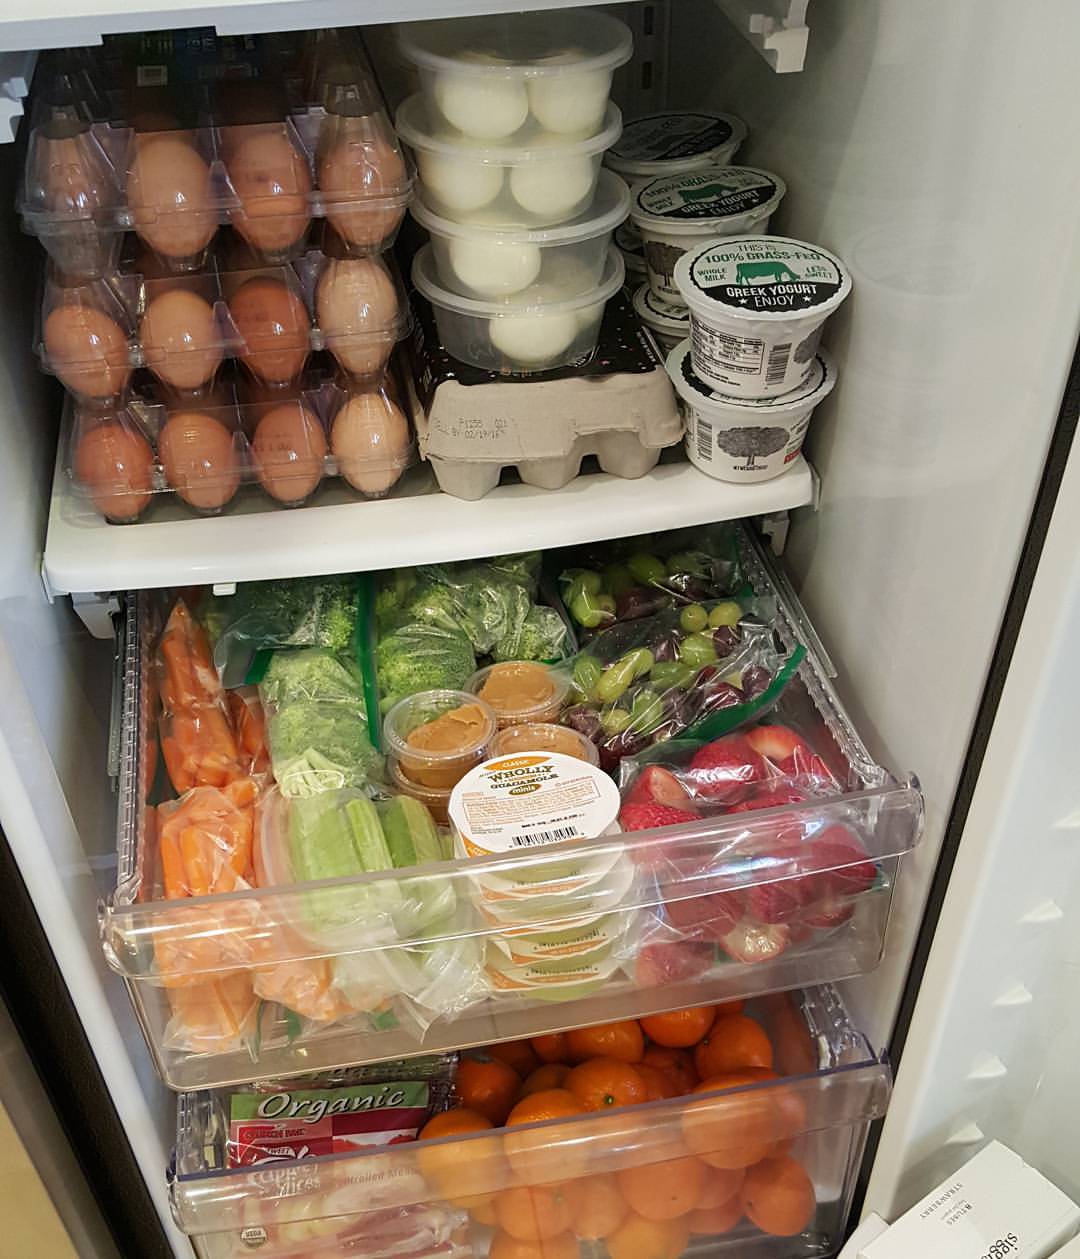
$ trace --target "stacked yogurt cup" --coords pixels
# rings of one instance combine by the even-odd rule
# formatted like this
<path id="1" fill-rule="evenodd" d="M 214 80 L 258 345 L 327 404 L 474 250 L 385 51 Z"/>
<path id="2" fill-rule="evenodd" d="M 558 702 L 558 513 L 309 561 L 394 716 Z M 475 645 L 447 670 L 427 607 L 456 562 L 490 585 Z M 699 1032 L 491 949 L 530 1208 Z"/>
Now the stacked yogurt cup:
<path id="1" fill-rule="evenodd" d="M 481 369 L 523 375 L 574 364 L 594 350 L 605 303 L 623 284 L 622 256 L 609 242 L 629 208 L 629 192 L 621 179 L 600 167 L 605 152 L 622 134 L 621 114 L 609 98 L 613 71 L 630 58 L 633 43 L 627 26 L 606 14 L 580 11 L 513 14 L 407 24 L 398 28 L 399 49 L 417 72 L 421 90 L 401 104 L 396 120 L 400 136 L 413 152 L 420 180 L 414 215 L 432 239 L 414 258 L 413 281 L 432 304 L 441 339 L 452 356 Z"/>
<path id="2" fill-rule="evenodd" d="M 713 240 L 683 254 L 674 265 L 674 281 L 689 313 L 690 336 L 669 352 L 667 370 L 683 403 L 687 421 L 686 450 L 690 461 L 709 475 L 725 481 L 760 482 L 782 474 L 798 456 L 813 409 L 835 387 L 835 365 L 819 344 L 824 324 L 851 292 L 851 278 L 841 259 L 819 246 L 779 236 L 748 235 Z"/>

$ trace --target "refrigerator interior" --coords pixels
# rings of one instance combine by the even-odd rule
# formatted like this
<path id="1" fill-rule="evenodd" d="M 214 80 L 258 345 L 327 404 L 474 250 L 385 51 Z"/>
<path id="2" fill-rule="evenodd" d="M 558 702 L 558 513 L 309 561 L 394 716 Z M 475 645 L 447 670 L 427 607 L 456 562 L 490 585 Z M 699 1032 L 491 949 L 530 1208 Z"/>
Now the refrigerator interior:
<path id="1" fill-rule="evenodd" d="M 809 11 L 810 35 L 805 70 L 778 76 L 730 23 L 715 0 L 676 0 L 652 9 L 666 40 L 670 106 L 710 105 L 741 114 L 752 130 L 741 159 L 782 173 L 791 190 L 773 230 L 823 244 L 848 261 L 856 296 L 831 323 L 827 338 L 843 380 L 811 428 L 808 453 L 822 480 L 819 506 L 794 512 L 786 554 L 787 569 L 840 670 L 837 687 L 876 756 L 919 772 L 929 810 L 925 840 L 903 869 L 884 964 L 845 991 L 860 1024 L 877 1044 L 888 1040 L 939 847 L 1077 337 L 1076 295 L 1080 288 L 1080 236 L 1070 208 L 1080 200 L 1080 166 L 1063 158 L 1060 127 L 1073 113 L 1071 52 L 1080 36 L 1080 11 L 1052 2 L 1041 22 L 1001 1 L 815 0 Z M 0 629 L 0 773 L 0 821 L 27 882 L 177 1255 L 190 1251 L 169 1217 L 163 1173 L 175 1125 L 173 1099 L 156 1079 L 121 985 L 105 968 L 97 936 L 97 901 L 109 880 L 115 832 L 106 765 L 112 646 L 89 636 L 64 597 L 48 602 L 39 576 L 59 411 L 59 393 L 36 370 L 27 348 L 40 254 L 19 232 L 7 203 L 0 275 L 9 321 L 0 384 L 5 456 L 0 472 L 6 520 Z M 580 498 L 566 497 L 581 540 L 597 535 Z M 300 25 L 306 9 L 273 5 L 277 25 Z M 165 582 L 185 579 L 167 548 L 158 557 Z M 11 190 L 18 147 L 4 146 L 5 187 Z M 544 545 L 544 516 L 536 515 L 532 545 Z M 498 8 L 482 2 L 444 6 L 457 12 Z M 474 537 L 472 555 L 497 547 Z"/>

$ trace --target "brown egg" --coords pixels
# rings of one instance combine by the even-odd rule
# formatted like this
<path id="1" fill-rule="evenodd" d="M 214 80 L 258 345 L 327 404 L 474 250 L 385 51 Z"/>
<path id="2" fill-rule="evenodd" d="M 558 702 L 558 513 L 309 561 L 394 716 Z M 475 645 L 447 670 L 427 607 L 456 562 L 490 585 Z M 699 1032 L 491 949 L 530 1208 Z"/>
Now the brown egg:
<path id="1" fill-rule="evenodd" d="M 84 305 L 59 305 L 46 318 L 43 333 L 44 347 L 52 369 L 65 386 L 75 394 L 98 399 L 106 399 L 117 395 L 125 388 L 131 375 L 128 342 L 124 331 L 111 316 L 93 307 Z"/>
<path id="2" fill-rule="evenodd" d="M 172 414 L 160 432 L 158 439 L 158 451 L 168 484 L 190 505 L 200 510 L 209 512 L 219 510 L 232 498 L 238 487 L 240 475 L 239 460 L 233 433 L 217 419 L 203 412 L 187 411 Z"/>
<path id="3" fill-rule="evenodd" d="M 399 479 L 408 462 L 410 450 L 410 435 L 408 423 L 402 410 L 380 392 L 358 393 L 349 398 L 335 416 L 331 433 L 331 450 L 338 463 L 341 474 L 349 484 L 362 493 L 373 497 L 387 493 Z"/>
<path id="4" fill-rule="evenodd" d="M 355 246 L 375 246 L 391 235 L 403 218 L 404 206 L 385 204 L 385 200 L 406 191 L 408 184 L 407 170 L 400 154 L 382 137 L 372 134 L 370 117 L 340 117 L 328 119 L 326 125 L 328 144 L 318 163 L 319 186 L 325 196 L 327 218 L 344 240 Z"/>
<path id="5" fill-rule="evenodd" d="M 150 502 L 152 489 L 153 452 L 148 441 L 135 427 L 117 420 L 107 420 L 86 429 L 79 436 L 74 454 L 72 470 L 75 481 L 87 490 L 96 509 L 109 520 L 126 523 L 137 518 Z"/>
<path id="6" fill-rule="evenodd" d="M 332 352 L 346 370 L 359 375 L 374 374 L 385 365 L 396 337 L 399 317 L 398 297 L 390 274 L 378 260 L 373 258 L 331 259 L 320 277 L 316 291 L 316 308 L 319 324 Z"/>
<path id="7" fill-rule="evenodd" d="M 269 495 L 284 503 L 298 503 L 307 498 L 317 487 L 322 477 L 327 449 L 326 438 L 318 418 L 301 401 L 295 400 L 275 407 L 264 414 L 256 427 L 252 448 L 260 483 Z"/>
<path id="8" fill-rule="evenodd" d="M 310 220 L 308 196 L 311 190 L 311 179 L 306 161 L 291 141 L 283 124 L 231 128 L 226 135 L 227 168 L 234 189 L 241 202 L 240 210 L 232 214 L 232 224 L 254 249 L 277 256 L 285 255 L 303 236 Z"/>
<path id="9" fill-rule="evenodd" d="M 270 383 L 281 383 L 294 379 L 303 368 L 309 353 L 310 318 L 304 303 L 298 294 L 279 279 L 256 277 L 247 281 L 238 289 L 229 302 L 230 312 L 246 348 L 239 356 L 256 377 Z"/>
<path id="10" fill-rule="evenodd" d="M 211 304 L 197 293 L 185 288 L 169 288 L 152 297 L 148 303 L 140 325 L 140 335 L 146 364 L 166 383 L 180 390 L 195 390 L 209 383 L 223 359 L 222 336 Z"/>
<path id="11" fill-rule="evenodd" d="M 197 256 L 211 241 L 217 229 L 217 214 L 213 208 L 210 170 L 191 140 L 182 135 L 166 133 L 136 136 L 136 152 L 127 180 L 128 203 L 136 217 L 136 232 L 156 251 L 166 257 L 182 260 Z"/>

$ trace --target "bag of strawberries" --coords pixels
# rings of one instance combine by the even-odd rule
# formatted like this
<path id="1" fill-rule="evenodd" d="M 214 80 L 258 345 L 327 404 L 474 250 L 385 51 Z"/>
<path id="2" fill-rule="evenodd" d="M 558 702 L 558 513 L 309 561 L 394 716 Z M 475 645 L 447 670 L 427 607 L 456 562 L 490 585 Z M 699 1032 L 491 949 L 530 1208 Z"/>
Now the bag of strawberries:
<path id="1" fill-rule="evenodd" d="M 635 965 L 638 982 L 649 986 L 702 974 L 718 962 L 764 963 L 791 949 L 804 948 L 849 922 L 860 898 L 883 882 L 877 863 L 870 857 L 852 813 L 841 800 L 846 772 L 788 712 L 782 699 L 763 720 L 713 739 L 671 740 L 621 762 L 619 776 L 623 799 L 619 822 L 625 832 L 680 826 L 680 834 L 663 836 L 637 850 L 636 859 L 654 882 L 655 904 Z M 731 820 L 724 828 L 702 822 L 722 816 Z"/>

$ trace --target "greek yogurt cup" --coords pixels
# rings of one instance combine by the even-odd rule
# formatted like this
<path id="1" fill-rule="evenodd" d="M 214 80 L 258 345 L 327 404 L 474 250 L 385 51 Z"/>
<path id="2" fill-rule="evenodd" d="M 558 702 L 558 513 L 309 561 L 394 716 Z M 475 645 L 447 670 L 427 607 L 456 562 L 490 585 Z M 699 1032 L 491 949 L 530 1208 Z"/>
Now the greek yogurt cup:
<path id="1" fill-rule="evenodd" d="M 647 281 L 648 275 L 644 251 L 644 245 L 639 232 L 632 222 L 628 219 L 615 230 L 614 240 L 623 258 L 626 270 L 627 284 L 635 286 L 642 281 Z"/>
<path id="2" fill-rule="evenodd" d="M 728 165 L 747 135 L 747 125 L 732 115 L 704 112 L 685 112 L 667 111 L 646 116 L 625 124 L 622 135 L 605 156 L 604 163 L 632 184 L 657 178 L 685 174 L 706 167 Z"/>
<path id="3" fill-rule="evenodd" d="M 688 307 L 681 305 L 674 305 L 656 296 L 649 284 L 645 283 L 634 292 L 633 306 L 641 321 L 649 328 L 665 355 L 689 336 L 690 324 Z"/>
<path id="4" fill-rule="evenodd" d="M 613 230 L 626 218 L 631 196 L 623 180 L 608 171 L 600 171 L 594 202 L 586 212 L 564 224 L 542 228 L 504 228 L 485 225 L 480 215 L 468 222 L 458 222 L 435 213 L 419 195 L 411 207 L 412 216 L 428 231 L 438 280 L 448 291 L 483 301 L 522 300 L 531 294 L 570 297 L 589 292 L 600 283 Z"/>
<path id="5" fill-rule="evenodd" d="M 727 482 L 756 483 L 782 475 L 799 455 L 814 408 L 831 392 L 836 382 L 836 370 L 831 356 L 821 349 L 812 362 L 809 378 L 791 393 L 766 399 L 735 398 L 714 392 L 693 373 L 690 340 L 686 340 L 673 350 L 666 361 L 667 370 L 684 405 L 686 424 L 685 448 L 690 462 L 711 477 Z"/>
<path id="6" fill-rule="evenodd" d="M 687 305 L 674 278 L 675 265 L 684 254 L 721 237 L 736 237 L 766 232 L 769 219 L 785 195 L 786 185 L 780 177 L 753 167 L 714 165 L 681 175 L 668 176 L 639 185 L 634 190 L 630 212 L 631 220 L 642 236 L 649 283 L 656 296 L 673 304 Z"/>
<path id="7" fill-rule="evenodd" d="M 714 392 L 746 399 L 771 398 L 802 387 L 812 374 L 823 325 L 851 291 L 851 277 L 842 261 L 822 247 L 783 237 L 751 236 L 713 241 L 678 260 L 674 279 L 690 311 L 692 371 Z"/>

